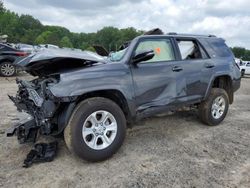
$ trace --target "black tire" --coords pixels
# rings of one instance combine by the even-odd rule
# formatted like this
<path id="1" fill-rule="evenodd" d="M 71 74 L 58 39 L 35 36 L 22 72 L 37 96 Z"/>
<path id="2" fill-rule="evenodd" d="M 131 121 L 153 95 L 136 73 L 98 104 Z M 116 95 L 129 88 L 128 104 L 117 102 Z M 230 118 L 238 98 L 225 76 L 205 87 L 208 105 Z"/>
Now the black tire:
<path id="1" fill-rule="evenodd" d="M 224 89 L 218 88 L 212 88 L 209 97 L 205 101 L 200 104 L 199 109 L 199 115 L 202 122 L 210 126 L 214 126 L 220 124 L 224 119 L 228 111 L 229 105 L 229 98 L 227 93 Z M 221 97 L 223 98 L 225 102 L 225 106 L 224 111 L 219 118 L 215 118 L 212 114 L 212 105 L 216 98 L 219 98 L 217 97 Z"/>
<path id="2" fill-rule="evenodd" d="M 241 77 L 244 77 L 245 73 L 245 70 L 243 68 L 241 71 Z"/>
<path id="3" fill-rule="evenodd" d="M 16 72 L 16 67 L 12 64 L 14 63 L 8 62 L 3 62 L 1 63 L 0 64 L 0 75 L 6 77 L 10 77 L 15 76 Z M 10 68 L 9 71 L 7 70 L 8 66 Z"/>
<path id="4" fill-rule="evenodd" d="M 64 131 L 64 136 L 65 142 L 67 146 L 70 151 L 76 154 L 81 158 L 88 161 L 94 162 L 98 161 L 102 161 L 110 157 L 115 153 L 116 153 L 121 146 L 125 138 L 126 132 L 126 120 L 123 112 L 119 106 L 114 102 L 106 98 L 98 97 L 87 99 L 79 103 L 76 107 L 72 114 L 68 124 Z M 85 120 L 89 117 L 92 113 L 100 110 L 104 110 L 112 114 L 115 119 L 117 123 L 117 128 L 116 135 L 113 141 L 106 149 L 96 150 L 88 146 L 83 138 L 82 132 Z"/>

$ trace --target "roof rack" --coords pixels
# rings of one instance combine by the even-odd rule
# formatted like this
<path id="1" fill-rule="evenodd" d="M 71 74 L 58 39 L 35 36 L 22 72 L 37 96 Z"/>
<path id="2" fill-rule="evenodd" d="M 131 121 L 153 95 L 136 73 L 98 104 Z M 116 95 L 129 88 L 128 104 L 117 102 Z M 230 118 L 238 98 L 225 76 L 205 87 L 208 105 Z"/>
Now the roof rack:
<path id="1" fill-rule="evenodd" d="M 175 32 L 171 32 L 167 33 L 167 35 L 177 35 L 177 33 Z"/>
<path id="2" fill-rule="evenodd" d="M 215 35 L 209 34 L 208 37 L 217 37 Z"/>

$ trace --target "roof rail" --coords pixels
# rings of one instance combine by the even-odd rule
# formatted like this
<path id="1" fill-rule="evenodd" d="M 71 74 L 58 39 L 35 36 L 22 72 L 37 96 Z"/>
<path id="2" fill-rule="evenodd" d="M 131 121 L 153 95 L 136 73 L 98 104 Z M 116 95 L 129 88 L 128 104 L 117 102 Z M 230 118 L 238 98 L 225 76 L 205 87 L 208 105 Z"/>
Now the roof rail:
<path id="1" fill-rule="evenodd" d="M 208 37 L 217 37 L 215 35 L 209 34 Z"/>

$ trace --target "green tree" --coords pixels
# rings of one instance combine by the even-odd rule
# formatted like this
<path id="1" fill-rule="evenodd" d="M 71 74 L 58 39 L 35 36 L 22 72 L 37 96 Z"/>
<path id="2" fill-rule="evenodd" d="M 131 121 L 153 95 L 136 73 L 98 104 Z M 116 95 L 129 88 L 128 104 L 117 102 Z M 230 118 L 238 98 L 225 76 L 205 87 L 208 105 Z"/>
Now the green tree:
<path id="1" fill-rule="evenodd" d="M 129 41 L 142 34 L 142 32 L 138 32 L 135 28 L 131 27 L 123 29 L 120 30 L 121 34 L 121 42 L 123 43 L 127 41 Z"/>
<path id="2" fill-rule="evenodd" d="M 67 36 L 65 36 L 61 39 L 60 43 L 60 47 L 66 47 L 73 48 L 72 42 L 70 40 Z"/>
<path id="3" fill-rule="evenodd" d="M 108 50 L 111 51 L 115 51 L 120 45 L 120 43 L 118 42 L 120 38 L 120 34 L 119 29 L 112 27 L 104 27 L 103 29 L 99 30 L 96 34 L 96 42 L 104 47 Z"/>
<path id="4" fill-rule="evenodd" d="M 233 47 L 232 50 L 235 56 L 235 57 L 240 58 L 244 60 L 250 60 L 250 50 L 246 49 L 242 47 Z"/>
<path id="5" fill-rule="evenodd" d="M 85 49 L 85 50 L 95 52 L 95 49 L 91 46 L 90 46 Z"/>
<path id="6" fill-rule="evenodd" d="M 60 39 L 56 32 L 49 31 L 45 31 L 41 33 L 35 40 L 35 44 L 46 44 L 44 43 L 49 44 L 60 45 Z"/>
<path id="7" fill-rule="evenodd" d="M 35 43 L 38 44 L 43 44 L 47 43 L 47 41 L 49 37 L 52 33 L 51 31 L 45 31 L 39 35 L 35 40 Z"/>
<path id="8" fill-rule="evenodd" d="M 4 12 L 5 12 L 5 8 L 2 0 L 0 0 L 0 14 Z"/>

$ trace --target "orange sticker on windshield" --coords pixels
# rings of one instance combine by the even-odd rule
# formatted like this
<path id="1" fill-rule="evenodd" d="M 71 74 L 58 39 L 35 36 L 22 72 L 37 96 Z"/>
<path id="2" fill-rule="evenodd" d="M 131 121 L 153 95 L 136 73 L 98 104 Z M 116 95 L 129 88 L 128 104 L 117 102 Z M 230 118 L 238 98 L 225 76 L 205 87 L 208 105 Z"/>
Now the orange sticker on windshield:
<path id="1" fill-rule="evenodd" d="M 161 53 L 161 49 L 159 47 L 155 49 L 156 54 L 160 54 Z"/>

